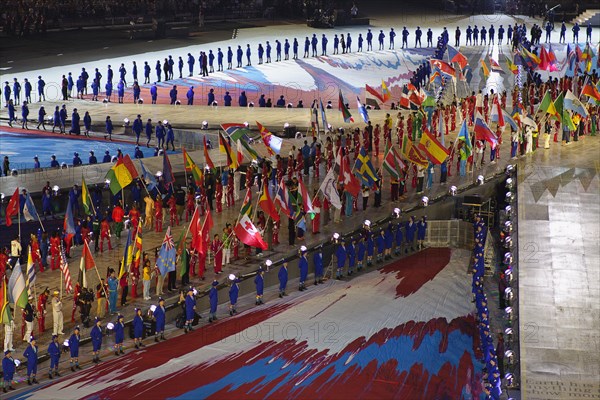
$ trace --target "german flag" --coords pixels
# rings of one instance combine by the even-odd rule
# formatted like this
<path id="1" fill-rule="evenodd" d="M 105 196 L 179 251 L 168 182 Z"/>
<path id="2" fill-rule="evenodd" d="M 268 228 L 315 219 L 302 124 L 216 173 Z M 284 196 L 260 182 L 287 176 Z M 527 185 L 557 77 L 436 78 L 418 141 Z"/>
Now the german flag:
<path id="1" fill-rule="evenodd" d="M 236 155 L 233 152 L 230 145 L 220 132 L 218 133 L 219 137 L 219 148 L 220 152 L 225 153 L 227 158 L 227 165 L 229 165 L 234 170 L 238 168 L 238 164 Z"/>

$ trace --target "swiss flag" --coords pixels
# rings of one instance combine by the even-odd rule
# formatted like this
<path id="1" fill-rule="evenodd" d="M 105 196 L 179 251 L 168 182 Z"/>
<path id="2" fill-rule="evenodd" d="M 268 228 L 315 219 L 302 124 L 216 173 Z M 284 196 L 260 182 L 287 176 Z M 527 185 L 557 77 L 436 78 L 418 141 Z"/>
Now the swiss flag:
<path id="1" fill-rule="evenodd" d="M 344 183 L 344 189 L 350 193 L 354 197 L 356 197 L 360 191 L 360 184 L 358 180 L 353 173 L 350 167 L 349 162 L 347 156 L 342 156 L 340 169 L 339 180 Z"/>
<path id="2" fill-rule="evenodd" d="M 19 200 L 19 191 L 18 186 L 10 199 L 6 208 L 5 212 L 6 222 L 6 226 L 9 227 L 12 225 L 12 217 L 18 215 L 20 203 Z"/>
<path id="3" fill-rule="evenodd" d="M 268 247 L 267 243 L 265 243 L 259 231 L 258 230 L 246 214 L 243 214 L 238 223 L 234 228 L 234 232 L 240 241 L 245 244 L 252 247 L 260 248 L 265 251 Z"/>

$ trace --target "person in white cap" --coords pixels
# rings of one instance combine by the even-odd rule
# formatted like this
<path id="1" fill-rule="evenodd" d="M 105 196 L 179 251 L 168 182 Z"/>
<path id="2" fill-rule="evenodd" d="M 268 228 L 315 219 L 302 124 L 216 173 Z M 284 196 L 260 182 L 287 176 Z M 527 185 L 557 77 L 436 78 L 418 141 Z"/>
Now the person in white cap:
<path id="1" fill-rule="evenodd" d="M 53 335 L 60 335 L 64 334 L 63 329 L 63 320 L 62 303 L 59 297 L 59 291 L 54 290 L 53 295 L 52 301 L 53 323 Z"/>

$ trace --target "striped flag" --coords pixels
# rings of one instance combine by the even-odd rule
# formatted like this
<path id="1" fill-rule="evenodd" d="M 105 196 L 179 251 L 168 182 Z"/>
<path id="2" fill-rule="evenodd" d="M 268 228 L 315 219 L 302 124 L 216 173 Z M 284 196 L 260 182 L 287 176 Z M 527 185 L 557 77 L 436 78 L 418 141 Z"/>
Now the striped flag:
<path id="1" fill-rule="evenodd" d="M 16 264 L 12 271 L 12 273 L 8 282 L 8 286 L 10 301 L 14 303 L 16 307 L 17 306 L 23 308 L 27 305 L 28 297 L 25 279 L 24 279 L 22 270 L 19 259 Z"/>
<path id="2" fill-rule="evenodd" d="M 339 91 L 338 108 L 342 113 L 342 116 L 344 120 L 345 123 L 354 122 L 354 120 L 349 110 L 344 101 L 344 99 L 341 90 Z"/>
<path id="3" fill-rule="evenodd" d="M 73 289 L 69 267 L 64 247 L 61 246 L 61 251 L 60 268 L 62 273 L 65 281 L 65 287 L 66 293 L 70 293 L 74 290 Z"/>
<path id="4" fill-rule="evenodd" d="M 484 59 L 483 59 L 480 61 L 483 74 L 485 79 L 487 80 L 490 74 L 490 72 L 488 67 L 486 64 Z"/>
<path id="5" fill-rule="evenodd" d="M 29 246 L 28 250 L 27 269 L 26 284 L 29 296 L 30 295 L 32 295 L 32 289 L 34 284 L 36 280 L 36 274 L 35 265 L 32 258 L 31 250 L 31 246 Z"/>
<path id="6" fill-rule="evenodd" d="M 220 132 L 218 132 L 219 142 L 219 148 L 220 152 L 225 154 L 227 159 L 227 164 L 230 168 L 234 169 L 238 169 L 237 157 L 238 156 L 234 155 L 230 145 Z"/>
<path id="7" fill-rule="evenodd" d="M 82 189 L 81 194 L 83 207 L 86 215 L 91 215 L 94 209 L 91 197 L 87 186 L 84 178 L 82 175 Z"/>
<path id="8" fill-rule="evenodd" d="M 9 324 L 13 318 L 10 312 L 8 283 L 5 276 L 1 278 L 0 287 L 0 323 L 5 324 Z"/>
<path id="9" fill-rule="evenodd" d="M 39 217 L 35 208 L 35 206 L 28 192 L 26 195 L 25 202 L 23 208 L 23 215 L 26 221 L 30 221 L 34 220 L 39 219 Z"/>

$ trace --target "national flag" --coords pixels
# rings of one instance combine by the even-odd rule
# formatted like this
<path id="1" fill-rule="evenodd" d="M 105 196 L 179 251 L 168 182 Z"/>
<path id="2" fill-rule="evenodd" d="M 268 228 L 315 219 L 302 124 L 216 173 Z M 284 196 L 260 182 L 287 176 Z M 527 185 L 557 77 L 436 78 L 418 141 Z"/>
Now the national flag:
<path id="1" fill-rule="evenodd" d="M 63 274 L 63 278 L 65 283 L 65 290 L 67 294 L 72 292 L 74 290 L 73 289 L 69 267 L 64 247 L 61 246 L 60 261 L 60 265 L 61 273 Z"/>
<path id="2" fill-rule="evenodd" d="M 431 75 L 429 81 L 429 83 L 432 83 L 441 85 L 443 82 L 441 74 L 439 70 L 437 69 L 435 69 Z"/>
<path id="3" fill-rule="evenodd" d="M 132 230 L 130 229 L 127 236 L 127 240 L 124 249 L 123 256 L 121 261 L 120 268 L 118 275 L 119 279 L 128 272 L 128 271 L 133 259 L 133 248 L 135 241 L 132 237 Z"/>
<path id="4" fill-rule="evenodd" d="M 379 180 L 376 170 L 372 164 L 369 156 L 364 148 L 365 147 L 361 147 L 360 152 L 356 159 L 354 168 L 355 174 L 361 180 L 364 185 L 371 186 Z"/>
<path id="5" fill-rule="evenodd" d="M 243 157 L 242 143 L 241 139 L 236 142 L 236 153 L 237 161 L 238 165 L 241 165 L 243 163 L 244 155 Z"/>
<path id="6" fill-rule="evenodd" d="M 141 159 L 139 160 L 142 173 L 142 177 L 145 181 L 146 185 L 150 191 L 154 190 L 157 186 L 157 184 L 156 177 L 146 169 L 144 165 L 142 160 Z"/>
<path id="7" fill-rule="evenodd" d="M 432 163 L 437 164 L 442 164 L 446 160 L 449 155 L 449 151 L 437 140 L 433 134 L 426 130 L 424 130 L 420 140 L 419 147 L 427 156 Z"/>
<path id="8" fill-rule="evenodd" d="M 509 69 L 512 73 L 516 75 L 518 72 L 518 67 L 514 63 L 509 57 L 505 55 L 506 62 Z"/>
<path id="9" fill-rule="evenodd" d="M 546 50 L 544 46 L 541 46 L 540 51 L 540 61 L 537 68 L 541 70 L 553 72 L 557 71 L 558 69 L 552 60 L 550 56 Z"/>
<path id="10" fill-rule="evenodd" d="M 366 123 L 369 121 L 369 117 L 367 111 L 365 107 L 361 102 L 358 96 L 357 97 L 357 104 L 358 110 L 364 122 Z"/>
<path id="11" fill-rule="evenodd" d="M 315 213 L 313 207 L 311 198 L 305 185 L 300 175 L 298 178 L 299 189 L 299 193 L 302 197 L 302 204 L 304 212 L 308 214 L 313 214 Z"/>
<path id="12" fill-rule="evenodd" d="M 191 233 L 191 248 L 198 250 L 200 244 L 201 236 L 201 229 L 202 227 L 200 223 L 199 208 L 196 206 L 194 212 L 191 218 L 189 229 Z"/>
<path id="13" fill-rule="evenodd" d="M 556 54 L 554 52 L 550 43 L 549 46 L 547 53 L 548 53 L 548 58 L 550 63 L 555 64 L 556 64 L 557 60 Z"/>
<path id="14" fill-rule="evenodd" d="M 410 93 L 406 85 L 404 85 L 402 89 L 401 98 L 400 96 L 399 106 L 404 109 L 409 109 L 410 107 L 410 103 L 409 96 L 410 98 Z"/>
<path id="15" fill-rule="evenodd" d="M 511 128 L 515 130 L 515 131 L 518 130 L 518 126 L 516 122 L 509 113 L 504 110 L 502 110 L 503 119 L 511 126 Z"/>
<path id="16" fill-rule="evenodd" d="M 455 74 L 455 68 L 446 62 L 438 59 L 429 59 L 430 62 L 432 70 L 436 67 L 438 68 L 441 74 L 446 75 L 452 78 L 454 78 Z"/>
<path id="17" fill-rule="evenodd" d="M 139 175 L 135 167 L 133 162 L 128 154 L 126 154 L 123 158 L 123 163 L 129 172 L 133 180 L 139 177 Z"/>
<path id="18" fill-rule="evenodd" d="M 396 158 L 387 143 L 386 142 L 386 147 L 384 155 L 383 167 L 390 175 L 390 176 L 396 180 L 398 180 L 400 175 L 398 167 L 396 163 Z"/>
<path id="19" fill-rule="evenodd" d="M 596 101 L 600 101 L 600 92 L 594 85 L 589 82 L 587 82 L 585 86 L 582 89 L 581 94 L 592 98 L 596 100 Z"/>
<path id="20" fill-rule="evenodd" d="M 237 141 L 241 139 L 248 141 L 251 135 L 251 131 L 245 124 L 235 123 L 225 123 L 221 125 L 222 129 L 226 132 L 231 141 L 235 143 Z"/>
<path id="21" fill-rule="evenodd" d="M 241 215 L 252 215 L 252 194 L 251 189 L 252 188 L 248 187 L 240 212 Z"/>
<path id="22" fill-rule="evenodd" d="M 564 94 L 561 92 L 558 96 L 554 101 L 554 105 L 555 109 L 558 114 L 559 118 L 563 118 L 562 117 L 564 106 Z"/>
<path id="23" fill-rule="evenodd" d="M 403 147 L 402 152 L 405 158 L 412 163 L 422 166 L 427 166 L 428 164 L 426 159 L 412 142 L 411 140 L 406 137 L 409 136 L 405 134 L 403 141 Z"/>
<path id="24" fill-rule="evenodd" d="M 336 178 L 335 173 L 333 168 L 331 168 L 325 177 L 319 189 L 331 204 L 337 209 L 342 209 L 342 203 L 336 188 Z"/>
<path id="25" fill-rule="evenodd" d="M 565 109 L 563 111 L 563 124 L 567 126 L 572 131 L 576 129 L 576 127 L 571 117 L 569 110 Z"/>
<path id="26" fill-rule="evenodd" d="M 324 130 L 329 130 L 329 125 L 327 120 L 325 108 L 321 99 L 319 99 L 320 105 L 320 110 L 323 127 Z"/>
<path id="27" fill-rule="evenodd" d="M 39 217 L 32 199 L 29 193 L 26 194 L 24 205 L 23 208 L 23 217 L 24 217 L 26 221 L 30 221 L 39 219 Z"/>
<path id="28" fill-rule="evenodd" d="M 84 213 L 87 215 L 95 214 L 93 204 L 90 193 L 86 184 L 84 177 L 82 175 L 82 189 L 81 194 L 83 207 L 84 209 Z"/>
<path id="29" fill-rule="evenodd" d="M 187 237 L 187 230 L 183 229 L 180 233 L 178 240 L 175 242 L 176 252 L 177 255 L 181 255 L 185 249 Z"/>
<path id="30" fill-rule="evenodd" d="M 551 96 L 549 91 L 546 91 L 546 92 L 539 106 L 538 111 L 542 111 L 553 116 L 559 115 L 558 114 L 553 102 L 552 101 Z"/>
<path id="31" fill-rule="evenodd" d="M 464 144 L 465 151 L 468 158 L 472 153 L 472 143 L 470 137 L 466 120 L 463 120 L 461 128 L 457 136 L 457 141 L 462 140 Z"/>
<path id="32" fill-rule="evenodd" d="M 191 172 L 195 183 L 199 186 L 203 185 L 203 172 L 192 159 L 184 148 L 182 149 L 184 161 L 184 167 L 186 172 Z"/>
<path id="33" fill-rule="evenodd" d="M 339 91 L 338 108 L 342 113 L 343 118 L 345 123 L 354 122 L 354 120 L 345 103 L 344 100 L 341 90 Z"/>
<path id="34" fill-rule="evenodd" d="M 486 64 L 484 59 L 481 59 L 480 62 L 484 78 L 487 80 L 489 78 L 490 72 L 490 71 Z"/>
<path id="35" fill-rule="evenodd" d="M 172 170 L 171 164 L 166 151 L 163 154 L 163 168 L 162 172 L 163 182 L 166 188 L 175 183 L 175 179 Z"/>
<path id="36" fill-rule="evenodd" d="M 12 271 L 8 284 L 9 298 L 11 302 L 20 307 L 24 309 L 27 304 L 28 300 L 28 296 L 26 284 L 22 269 L 18 259 Z"/>
<path id="37" fill-rule="evenodd" d="M 570 110 L 575 112 L 583 117 L 587 117 L 589 114 L 587 110 L 581 101 L 569 90 L 568 90 L 564 98 L 564 109 Z"/>
<path id="38" fill-rule="evenodd" d="M 76 234 L 75 225 L 74 219 L 72 211 L 72 207 L 70 203 L 67 203 L 67 204 L 63 225 L 63 229 L 66 235 L 66 237 L 67 241 Z"/>
<path id="39" fill-rule="evenodd" d="M 384 101 L 383 97 L 376 89 L 372 87 L 367 84 L 365 84 L 365 86 L 366 92 L 367 92 L 372 95 L 381 102 L 383 103 Z"/>
<path id="40" fill-rule="evenodd" d="M 171 227 L 169 226 L 166 233 L 160 249 L 156 263 L 156 265 L 160 272 L 163 276 L 167 274 L 167 272 L 175 271 L 176 267 L 176 250 L 175 246 L 171 232 Z"/>
<path id="41" fill-rule="evenodd" d="M 575 67 L 578 60 L 577 52 L 573 49 L 571 48 L 571 44 L 567 44 L 567 59 L 568 69 L 573 71 Z"/>
<path id="42" fill-rule="evenodd" d="M 489 55 L 490 68 L 491 66 L 491 71 L 503 74 L 504 72 L 499 63 L 490 56 Z"/>
<path id="43" fill-rule="evenodd" d="M 114 195 L 130 184 L 134 180 L 130 172 L 123 162 L 123 157 L 117 161 L 117 162 L 108 172 L 105 177 L 109 182 L 109 187 L 113 195 Z"/>
<path id="44" fill-rule="evenodd" d="M 6 227 L 10 227 L 12 224 L 12 217 L 19 214 L 20 207 L 19 192 L 18 186 L 14 192 L 9 201 L 5 210 Z"/>
<path id="45" fill-rule="evenodd" d="M 204 136 L 203 139 L 204 148 L 203 149 L 204 153 L 205 161 L 209 169 L 214 172 L 216 171 L 216 169 L 213 162 L 212 161 L 209 154 L 208 149 L 206 138 L 206 136 Z"/>
<path id="46" fill-rule="evenodd" d="M 261 248 L 262 250 L 266 250 L 268 246 L 263 239 L 260 233 L 250 219 L 248 215 L 243 214 L 237 224 L 234 228 L 234 232 L 237 238 L 243 243 L 251 247 Z"/>
<path id="47" fill-rule="evenodd" d="M 283 213 L 289 217 L 291 217 L 292 213 L 292 205 L 289 193 L 289 190 L 285 184 L 283 178 L 282 178 L 277 189 L 276 195 L 274 201 L 280 208 Z"/>
<path id="48" fill-rule="evenodd" d="M 382 82 L 381 86 L 382 90 L 383 103 L 385 103 L 391 99 L 391 93 L 388 88 L 384 80 L 382 78 Z"/>
<path id="49" fill-rule="evenodd" d="M 452 62 L 457 62 L 460 66 L 461 68 L 465 68 L 465 67 L 468 63 L 468 59 L 457 49 L 449 45 L 447 45 L 449 61 Z"/>
<path id="50" fill-rule="evenodd" d="M 260 160 L 261 158 L 254 148 L 247 142 L 239 139 L 238 144 L 239 144 L 243 147 L 250 156 L 252 160 Z"/>
<path id="51" fill-rule="evenodd" d="M 470 65 L 467 65 L 463 70 L 462 72 L 465 77 L 466 82 L 469 84 L 471 82 L 473 75 L 472 69 Z"/>
<path id="52" fill-rule="evenodd" d="M 280 153 L 283 139 L 279 137 L 274 135 L 267 129 L 257 121 L 256 122 L 257 126 L 259 129 L 261 137 L 268 151 L 270 156 Z"/>
<path id="53" fill-rule="evenodd" d="M 498 140 L 496 136 L 492 130 L 488 126 L 485 122 L 482 116 L 478 113 L 476 116 L 474 128 L 475 136 L 475 140 L 484 140 L 490 143 L 493 150 L 497 146 Z"/>
<path id="54" fill-rule="evenodd" d="M 525 64 L 526 65 L 532 68 L 536 68 L 539 63 L 541 62 L 540 58 L 536 55 L 532 53 L 525 48 L 521 46 L 519 53 L 523 60 Z"/>
<path id="55" fill-rule="evenodd" d="M 443 116 L 442 109 L 438 110 L 438 129 L 441 142 L 442 145 L 445 146 L 445 124 Z"/>
<path id="56" fill-rule="evenodd" d="M 498 126 L 502 127 L 505 126 L 505 122 L 503 113 L 498 98 L 498 96 L 494 96 L 493 104 L 492 104 L 490 112 L 490 119 L 492 122 L 496 122 Z"/>
<path id="57" fill-rule="evenodd" d="M 535 129 L 536 130 L 538 130 L 538 126 L 536 122 L 531 118 L 527 115 L 521 115 L 520 118 L 519 117 L 521 123 L 526 126 L 529 126 Z"/>
<path id="58" fill-rule="evenodd" d="M 87 271 L 96 268 L 96 264 L 88 244 L 85 240 L 84 243 L 80 262 L 79 275 L 78 281 L 81 287 L 87 287 L 87 280 L 86 275 Z"/>
<path id="59" fill-rule="evenodd" d="M 406 164 L 403 161 L 396 149 L 395 146 L 392 146 L 391 151 L 394 155 L 396 162 L 396 167 L 398 171 L 400 176 L 401 176 L 401 172 L 406 168 Z"/>
<path id="60" fill-rule="evenodd" d="M 29 246 L 28 251 L 27 266 L 26 285 L 28 292 L 29 295 L 32 295 L 34 291 L 32 290 L 34 283 L 35 285 L 36 278 L 36 274 L 35 265 L 32 258 L 31 250 L 31 246 Z"/>
<path id="61" fill-rule="evenodd" d="M 359 193 L 361 189 L 360 182 L 353 173 L 350 167 L 348 156 L 340 157 L 340 162 L 339 179 L 344 185 L 344 190 L 350 193 L 352 196 L 356 197 Z"/>
<path id="62" fill-rule="evenodd" d="M 210 232 L 214 225 L 214 224 L 210 210 L 207 210 L 207 213 L 201 227 L 196 248 L 201 255 L 206 255 L 208 251 L 208 243 L 210 239 Z"/>
<path id="63" fill-rule="evenodd" d="M 2 277 L 0 284 L 0 323 L 5 324 L 9 324 L 13 318 L 10 312 L 10 307 L 9 294 L 8 283 L 6 277 Z"/>
<path id="64" fill-rule="evenodd" d="M 218 132 L 219 142 L 219 152 L 226 154 L 227 161 L 227 165 L 233 169 L 237 169 L 238 167 L 237 159 L 236 155 L 234 155 L 230 145 L 228 142 L 220 132 Z"/>
<path id="65" fill-rule="evenodd" d="M 277 223 L 280 219 L 279 214 L 272 200 L 268 189 L 268 185 L 263 185 L 263 191 L 260 196 L 258 202 L 259 207 Z"/>

